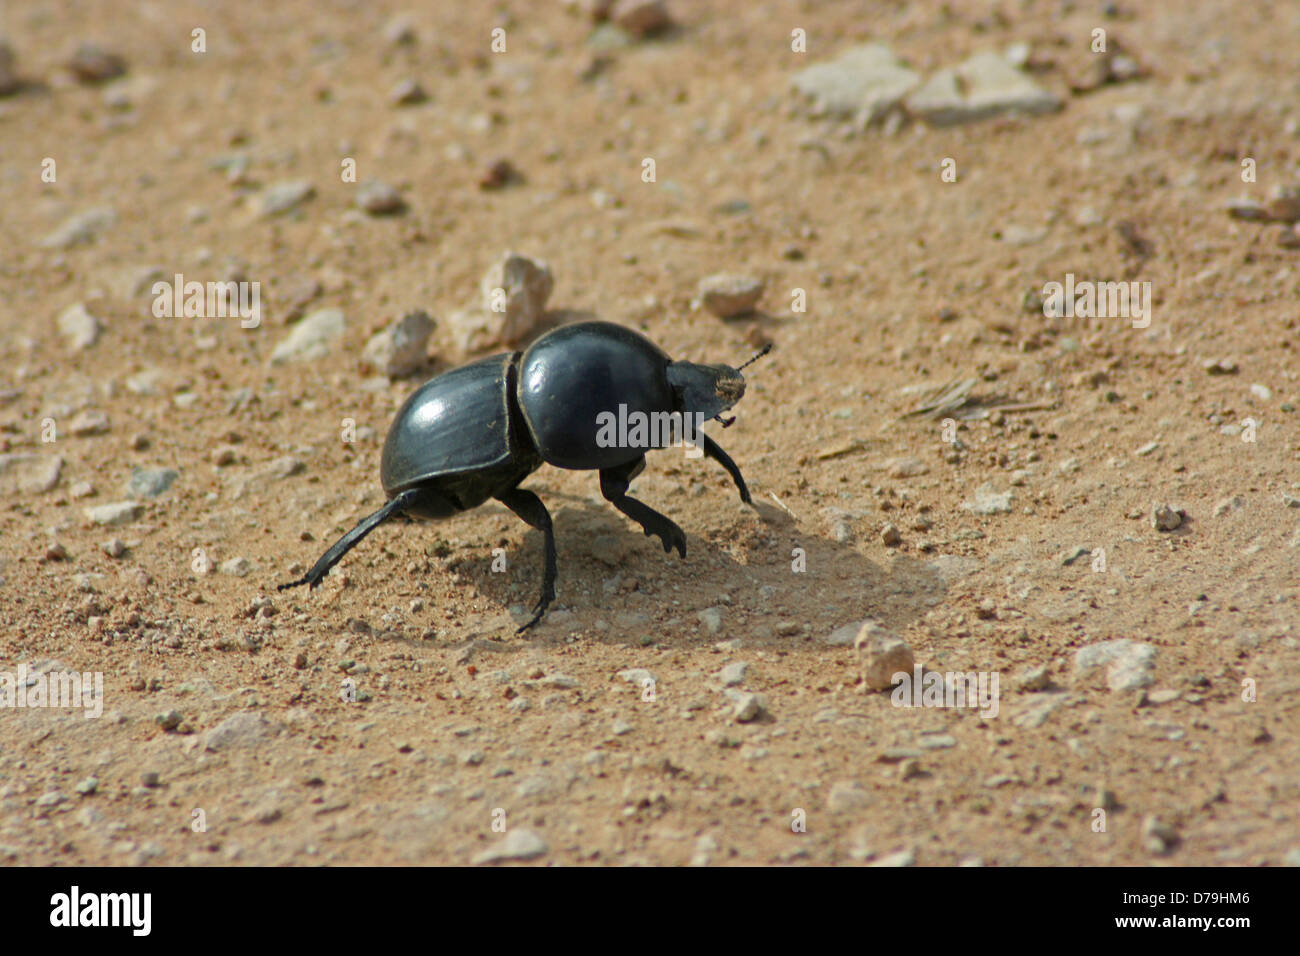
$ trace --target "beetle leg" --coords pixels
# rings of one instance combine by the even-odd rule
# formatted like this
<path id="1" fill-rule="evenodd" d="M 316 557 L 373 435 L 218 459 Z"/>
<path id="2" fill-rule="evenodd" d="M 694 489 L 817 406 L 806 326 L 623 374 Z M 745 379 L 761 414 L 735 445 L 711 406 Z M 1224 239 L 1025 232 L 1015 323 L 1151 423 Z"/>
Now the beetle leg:
<path id="1" fill-rule="evenodd" d="M 402 513 L 408 505 L 413 504 L 424 493 L 419 489 L 409 489 L 389 500 L 382 508 L 361 520 L 355 527 L 336 542 L 312 567 L 304 576 L 294 581 L 278 585 L 277 590 L 281 591 L 307 583 L 310 589 L 315 589 L 334 565 L 376 527 L 394 515 Z"/>
<path id="2" fill-rule="evenodd" d="M 686 541 L 684 532 L 676 523 L 638 500 L 626 495 L 630 480 L 644 468 L 646 459 L 642 456 L 634 462 L 614 468 L 600 469 L 600 484 L 602 495 L 615 507 L 627 516 L 641 525 L 646 536 L 655 535 L 659 536 L 667 553 L 675 546 L 683 559 L 686 555 Z"/>
<path id="3" fill-rule="evenodd" d="M 738 489 L 743 502 L 752 505 L 752 499 L 744 479 L 738 467 L 727 453 L 711 438 L 707 434 L 703 434 L 703 450 L 705 455 L 719 462 L 722 466 L 732 477 Z"/>
<path id="4" fill-rule="evenodd" d="M 543 533 L 545 558 L 543 586 L 542 593 L 535 607 L 532 619 L 518 629 L 516 633 L 522 633 L 538 623 L 555 597 L 555 585 L 558 573 L 556 547 L 551 516 L 540 498 L 533 492 L 516 487 L 495 497 L 527 524 Z"/>

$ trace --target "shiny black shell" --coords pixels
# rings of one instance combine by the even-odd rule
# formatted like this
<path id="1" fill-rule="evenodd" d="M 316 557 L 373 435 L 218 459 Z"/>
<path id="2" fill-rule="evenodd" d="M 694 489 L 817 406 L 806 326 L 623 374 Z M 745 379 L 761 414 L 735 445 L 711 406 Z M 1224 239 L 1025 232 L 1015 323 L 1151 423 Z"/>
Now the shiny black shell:
<path id="1" fill-rule="evenodd" d="M 598 446 L 598 415 L 604 411 L 618 415 L 620 403 L 627 411 L 645 414 L 672 412 L 676 398 L 666 376 L 670 357 L 651 341 L 635 331 L 613 323 L 594 321 L 563 326 L 541 337 L 526 350 L 519 362 L 518 402 L 538 452 L 547 463 L 566 469 L 583 470 L 615 467 L 640 458 L 645 449 Z"/>
<path id="2" fill-rule="evenodd" d="M 381 461 L 381 483 L 389 498 L 404 490 L 437 478 L 506 469 L 536 459 L 536 453 L 517 413 L 512 414 L 517 353 L 501 353 L 446 372 L 424 383 L 404 401 L 393 420 L 384 444 Z"/>

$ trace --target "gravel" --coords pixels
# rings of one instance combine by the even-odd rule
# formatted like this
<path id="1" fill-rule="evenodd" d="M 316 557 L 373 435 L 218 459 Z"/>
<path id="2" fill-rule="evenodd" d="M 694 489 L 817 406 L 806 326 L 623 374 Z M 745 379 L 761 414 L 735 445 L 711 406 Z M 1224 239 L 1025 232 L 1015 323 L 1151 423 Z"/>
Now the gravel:
<path id="1" fill-rule="evenodd" d="M 134 467 L 126 486 L 126 493 L 134 497 L 156 498 L 166 492 L 180 475 L 176 470 L 165 468 L 161 469 Z"/>
<path id="2" fill-rule="evenodd" d="M 258 712 L 244 711 L 235 714 L 220 723 L 207 732 L 203 738 L 203 745 L 206 750 L 219 751 L 241 748 L 254 748 L 270 737 L 278 733 L 279 729 Z"/>
<path id="3" fill-rule="evenodd" d="M 428 99 L 427 93 L 419 83 L 412 79 L 406 79 L 396 84 L 389 92 L 389 102 L 396 106 L 406 106 L 424 104 Z"/>
<path id="4" fill-rule="evenodd" d="M 98 340 L 102 327 L 98 319 L 90 313 L 84 304 L 79 303 L 65 309 L 58 317 L 56 324 L 59 332 L 73 349 L 87 349 L 95 345 Z"/>
<path id="5" fill-rule="evenodd" d="M 331 342 L 342 335 L 346 326 L 345 314 L 337 308 L 326 308 L 312 313 L 299 322 L 284 340 L 275 347 L 270 360 L 273 365 L 292 362 L 315 361 L 329 354 Z"/>
<path id="6" fill-rule="evenodd" d="M 378 180 L 366 180 L 358 189 L 356 200 L 357 206 L 372 216 L 396 215 L 405 211 L 407 207 L 402 195 L 395 187 Z"/>
<path id="7" fill-rule="evenodd" d="M 885 45 L 872 43 L 851 48 L 833 60 L 812 65 L 796 73 L 791 79 L 791 86 L 809 101 L 809 112 L 812 117 L 830 116 L 855 119 L 861 126 L 877 122 L 898 106 L 920 83 L 920 75 L 908 68 L 896 58 L 892 50 Z"/>
<path id="8" fill-rule="evenodd" d="M 525 860 L 537 858 L 549 852 L 549 847 L 543 838 L 533 830 L 525 828 L 512 828 L 500 842 L 474 856 L 472 862 L 477 865 L 508 860 Z"/>
<path id="9" fill-rule="evenodd" d="M 962 503 L 960 507 L 977 515 L 987 516 L 1011 512 L 1014 498 L 1012 490 L 997 492 L 991 483 L 987 482 L 976 488 L 973 499 Z"/>
<path id="10" fill-rule="evenodd" d="M 914 653 L 908 644 L 899 637 L 887 631 L 875 621 L 868 620 L 862 624 L 854 642 L 864 682 L 870 690 L 880 692 L 894 687 L 893 675 L 900 672 L 912 675 L 915 663 Z"/>
<path id="11" fill-rule="evenodd" d="M 39 243 L 43 248 L 64 249 L 91 243 L 116 222 L 116 214 L 113 208 L 101 205 L 71 216 L 43 238 Z"/>
<path id="12" fill-rule="evenodd" d="M 52 490 L 58 485 L 64 463 L 63 456 L 16 452 L 12 453 L 0 453 L 0 493 L 10 494 L 17 493 L 25 495 L 42 494 Z"/>
<path id="13" fill-rule="evenodd" d="M 906 99 L 907 110 L 915 117 L 934 126 L 947 126 L 984 119 L 1010 112 L 1038 114 L 1059 110 L 1063 103 L 1057 95 L 1043 88 L 997 53 L 986 52 L 974 55 L 956 67 L 940 70 Z"/>
<path id="14" fill-rule="evenodd" d="M 664 0 L 616 0 L 609 12 L 609 19 L 618 27 L 637 37 L 648 37 L 664 31 L 672 25 L 672 20 Z"/>
<path id="15" fill-rule="evenodd" d="M 77 48 L 67 65 L 77 79 L 84 84 L 101 84 L 125 74 L 128 69 L 125 60 L 119 55 L 93 44 L 83 44 Z"/>
<path id="16" fill-rule="evenodd" d="M 1152 527 L 1158 531 L 1172 531 L 1181 526 L 1185 517 L 1185 513 L 1182 509 L 1167 505 L 1154 505 L 1152 513 Z"/>
<path id="17" fill-rule="evenodd" d="M 252 564 L 246 557 L 238 556 L 226 560 L 220 563 L 218 569 L 220 573 L 227 575 L 240 577 L 245 576 L 252 570 Z"/>
<path id="18" fill-rule="evenodd" d="M 747 276 L 731 274 L 714 274 L 701 280 L 699 284 L 699 296 L 702 306 L 717 317 L 725 319 L 752 313 L 766 287 L 761 280 Z"/>
<path id="19" fill-rule="evenodd" d="M 494 316 L 501 316 L 497 340 L 506 343 L 517 341 L 533 330 L 542 319 L 547 302 L 554 288 L 554 277 L 548 264 L 514 252 L 507 252 L 501 261 L 493 265 L 481 280 L 483 308 Z M 497 290 L 504 291 L 504 312 L 494 311 L 494 306 L 500 308 L 501 300 Z"/>
<path id="20" fill-rule="evenodd" d="M 722 608 L 714 607 L 701 610 L 697 614 L 697 618 L 704 627 L 707 633 L 711 635 L 717 635 L 722 630 L 723 616 Z"/>
<path id="21" fill-rule="evenodd" d="M 371 370 L 395 379 L 410 375 L 423 368 L 428 358 L 427 351 L 428 341 L 435 328 L 436 323 L 425 311 L 418 310 L 409 313 L 370 339 L 363 350 L 361 364 L 364 369 Z"/>
<path id="22" fill-rule="evenodd" d="M 138 519 L 144 513 L 144 505 L 134 501 L 123 501 L 84 508 L 83 513 L 88 521 L 95 525 L 106 526 L 115 526 L 127 524 Z"/>
<path id="23" fill-rule="evenodd" d="M 1117 639 L 1084 646 L 1076 651 L 1074 661 L 1074 677 L 1077 683 L 1085 680 L 1097 669 L 1106 667 L 1107 683 L 1112 692 L 1132 691 L 1149 686 L 1154 682 L 1153 672 L 1158 650 L 1152 645 L 1127 639 Z"/>
<path id="24" fill-rule="evenodd" d="M 871 794 L 857 781 L 846 780 L 833 783 L 829 791 L 827 799 L 827 808 L 834 813 L 843 813 L 861 810 L 871 806 Z"/>
<path id="25" fill-rule="evenodd" d="M 732 712 L 732 719 L 739 723 L 747 723 L 759 720 L 767 713 L 768 702 L 764 695 L 728 689 L 724 692 L 734 705 Z"/>
<path id="26" fill-rule="evenodd" d="M 261 194 L 259 208 L 260 214 L 265 217 L 284 215 L 296 209 L 315 196 L 315 188 L 309 181 L 301 180 L 278 182 L 267 187 Z"/>
<path id="27" fill-rule="evenodd" d="M 11 95 L 21 89 L 22 85 L 14 66 L 16 59 L 11 46 L 7 42 L 0 41 L 0 97 Z"/>
<path id="28" fill-rule="evenodd" d="M 718 672 L 717 676 L 723 686 L 727 687 L 740 685 L 745 681 L 747 671 L 749 666 L 748 662 L 738 661 L 726 665 Z"/>

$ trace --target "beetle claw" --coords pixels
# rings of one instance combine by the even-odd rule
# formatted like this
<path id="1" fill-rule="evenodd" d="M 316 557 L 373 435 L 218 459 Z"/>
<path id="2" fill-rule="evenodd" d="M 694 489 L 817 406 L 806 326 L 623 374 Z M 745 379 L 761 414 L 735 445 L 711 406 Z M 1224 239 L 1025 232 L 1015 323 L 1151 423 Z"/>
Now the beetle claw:
<path id="1" fill-rule="evenodd" d="M 522 634 L 539 623 L 554 598 L 554 594 L 542 596 L 535 605 L 533 609 L 533 617 L 526 623 L 516 630 L 516 635 Z"/>
<path id="2" fill-rule="evenodd" d="M 320 578 L 313 579 L 309 574 L 293 581 L 280 584 L 276 586 L 277 591 L 282 591 L 306 584 L 309 586 L 309 590 L 313 590 L 320 585 Z"/>

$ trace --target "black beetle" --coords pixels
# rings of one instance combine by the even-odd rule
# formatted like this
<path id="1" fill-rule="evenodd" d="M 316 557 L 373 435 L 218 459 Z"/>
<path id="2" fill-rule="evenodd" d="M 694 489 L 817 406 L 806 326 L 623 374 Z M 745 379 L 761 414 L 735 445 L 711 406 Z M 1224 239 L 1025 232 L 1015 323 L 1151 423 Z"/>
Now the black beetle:
<path id="1" fill-rule="evenodd" d="M 551 517 L 538 495 L 517 486 L 544 463 L 571 470 L 599 470 L 602 496 L 651 535 L 658 535 L 667 553 L 674 547 L 685 557 L 685 534 L 675 522 L 626 494 L 631 480 L 645 468 L 645 450 L 670 444 L 663 428 L 645 430 L 643 438 L 635 443 L 611 441 L 600 425 L 609 426 L 612 420 L 666 424 L 671 415 L 679 436 L 695 422 L 714 417 L 726 427 L 735 420 L 720 417 L 745 394 L 742 369 L 769 350 L 768 346 L 739 368 L 674 361 L 645 336 L 612 322 L 592 321 L 564 326 L 544 334 L 523 352 L 500 353 L 440 374 L 419 387 L 400 407 L 387 435 L 381 458 L 381 481 L 389 501 L 359 523 L 324 554 L 302 578 L 279 586 L 279 591 L 306 583 L 314 589 L 341 557 L 383 521 L 400 514 L 423 519 L 446 518 L 495 498 L 544 536 L 545 560 L 542 594 L 521 633 L 539 622 L 555 596 L 557 557 Z M 745 504 L 753 503 L 740 470 L 723 449 L 696 427 L 701 453 L 718 461 L 733 479 Z"/>

